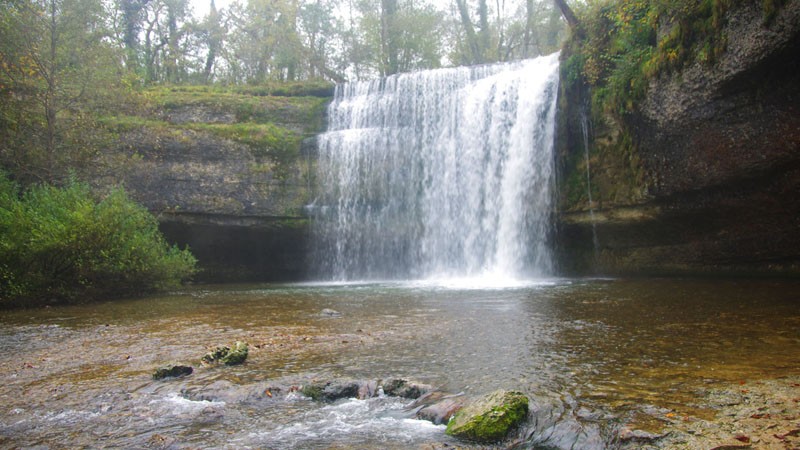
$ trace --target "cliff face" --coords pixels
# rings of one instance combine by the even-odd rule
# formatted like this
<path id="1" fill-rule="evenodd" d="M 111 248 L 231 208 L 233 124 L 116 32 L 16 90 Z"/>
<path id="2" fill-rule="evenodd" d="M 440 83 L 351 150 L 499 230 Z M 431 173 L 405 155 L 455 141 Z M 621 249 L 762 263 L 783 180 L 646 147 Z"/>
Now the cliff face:
<path id="1" fill-rule="evenodd" d="M 787 2 L 768 23 L 759 2 L 739 2 L 725 13 L 722 34 L 727 45 L 715 62 L 693 62 L 679 70 L 651 79 L 644 99 L 637 103 L 634 112 L 619 119 L 607 116 L 593 122 L 588 158 L 583 157 L 583 140 L 580 134 L 581 96 L 587 94 L 574 86 L 564 92 L 560 147 L 564 170 L 562 188 L 559 234 L 563 268 L 574 273 L 739 273 L 800 274 L 800 60 L 800 3 Z M 584 178 L 588 162 L 593 197 L 591 207 L 580 191 L 588 186 L 574 183 L 576 171 Z"/>
<path id="2" fill-rule="evenodd" d="M 110 125 L 117 127 L 119 138 L 117 146 L 100 157 L 94 178 L 99 189 L 122 183 L 131 196 L 159 216 L 162 231 L 168 240 L 181 246 L 188 245 L 199 261 L 202 270 L 197 278 L 202 281 L 300 280 L 304 275 L 309 220 L 304 213 L 304 207 L 311 200 L 314 169 L 314 136 L 324 128 L 325 105 L 332 92 L 330 87 L 292 95 L 272 95 L 261 92 L 229 92 L 199 88 L 177 88 L 148 92 L 148 98 L 139 115 L 109 118 Z"/>

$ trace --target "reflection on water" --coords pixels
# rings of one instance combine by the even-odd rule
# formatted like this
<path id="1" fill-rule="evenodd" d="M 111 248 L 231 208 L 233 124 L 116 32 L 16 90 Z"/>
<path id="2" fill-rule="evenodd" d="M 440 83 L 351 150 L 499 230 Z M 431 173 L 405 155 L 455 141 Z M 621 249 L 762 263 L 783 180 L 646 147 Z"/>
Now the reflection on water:
<path id="1" fill-rule="evenodd" d="M 91 305 L 0 312 L 0 396 L 0 445 L 9 447 L 41 445 L 74 446 L 163 446 L 308 448 L 321 447 L 404 448 L 447 441 L 442 428 L 411 420 L 398 399 L 351 400 L 334 405 L 321 405 L 299 397 L 264 397 L 265 382 L 287 387 L 310 379 L 407 377 L 450 391 L 478 395 L 501 387 L 526 391 L 539 412 L 519 434 L 529 441 L 559 447 L 599 448 L 609 445 L 609 429 L 663 407 L 680 414 L 700 416 L 713 414 L 696 396 L 697 390 L 717 383 L 794 374 L 800 365 L 800 283 L 777 281 L 651 280 L 554 280 L 501 289 L 454 288 L 453 284 L 401 283 L 338 285 L 200 286 L 166 296 Z M 246 365 L 228 368 L 201 368 L 198 361 L 208 347 L 246 339 L 252 349 Z M 156 367 L 171 362 L 187 362 L 198 368 L 192 376 L 156 383 L 149 376 Z M 327 308 L 342 314 L 333 316 L 320 313 Z"/>

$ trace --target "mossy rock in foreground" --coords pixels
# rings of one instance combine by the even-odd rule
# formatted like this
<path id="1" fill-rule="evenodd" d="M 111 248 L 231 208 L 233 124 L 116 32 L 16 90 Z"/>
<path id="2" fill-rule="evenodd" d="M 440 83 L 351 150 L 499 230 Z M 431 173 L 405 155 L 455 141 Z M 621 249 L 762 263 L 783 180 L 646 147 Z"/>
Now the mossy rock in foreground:
<path id="1" fill-rule="evenodd" d="M 491 443 L 503 440 L 511 430 L 525 420 L 528 412 L 528 398 L 520 392 L 499 390 L 467 405 L 457 413 L 449 423 L 446 430 L 447 434 L 456 437 L 484 443 Z"/>

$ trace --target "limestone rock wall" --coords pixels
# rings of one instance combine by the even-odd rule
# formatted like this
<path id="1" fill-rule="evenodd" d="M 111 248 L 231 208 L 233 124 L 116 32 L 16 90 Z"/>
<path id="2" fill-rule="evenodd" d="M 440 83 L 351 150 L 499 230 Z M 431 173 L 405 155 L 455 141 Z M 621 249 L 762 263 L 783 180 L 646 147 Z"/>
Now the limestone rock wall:
<path id="1" fill-rule="evenodd" d="M 637 111 L 620 123 L 609 117 L 604 123 L 592 123 L 590 170 L 594 196 L 592 208 L 573 185 L 572 196 L 562 195 L 558 236 L 562 269 L 568 273 L 647 274 L 741 274 L 800 275 L 800 3 L 788 2 L 768 24 L 764 21 L 760 2 L 739 2 L 726 13 L 724 30 L 726 50 L 714 64 L 695 62 L 680 71 L 652 79 L 645 99 L 637 105 Z M 586 171 L 578 119 L 584 93 L 574 88 L 561 100 L 564 111 L 559 143 L 562 159 L 581 162 L 570 166 L 566 163 L 562 180 L 569 179 L 570 171 Z M 563 193 L 571 188 L 562 184 Z"/>
<path id="2" fill-rule="evenodd" d="M 200 281 L 232 281 L 295 280 L 305 277 L 307 241 L 309 223 L 304 207 L 313 199 L 315 135 L 324 129 L 326 106 L 331 89 L 293 97 L 190 90 L 186 92 L 157 91 L 137 116 L 115 117 L 119 138 L 116 146 L 99 157 L 93 178 L 98 189 L 106 189 L 121 183 L 132 197 L 157 215 L 166 239 L 181 246 L 188 245 L 199 261 L 201 272 L 196 278 Z"/>

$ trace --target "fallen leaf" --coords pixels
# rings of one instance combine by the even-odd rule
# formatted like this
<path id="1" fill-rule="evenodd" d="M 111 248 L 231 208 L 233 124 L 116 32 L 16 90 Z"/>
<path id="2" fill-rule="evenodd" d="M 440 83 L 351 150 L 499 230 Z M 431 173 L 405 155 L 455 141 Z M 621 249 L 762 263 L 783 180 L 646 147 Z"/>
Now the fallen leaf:
<path id="1" fill-rule="evenodd" d="M 752 441 L 751 440 L 748 436 L 741 434 L 737 434 L 739 435 L 734 436 L 734 439 L 744 443 L 749 443 Z"/>
<path id="2" fill-rule="evenodd" d="M 780 440 L 784 440 L 788 437 L 796 437 L 800 435 L 800 429 L 794 429 L 782 434 L 777 434 L 773 435 Z"/>

